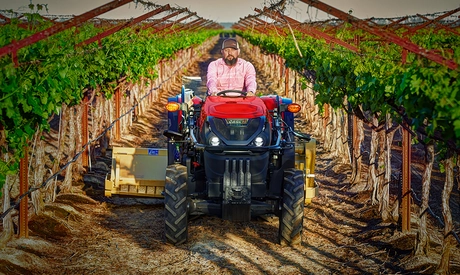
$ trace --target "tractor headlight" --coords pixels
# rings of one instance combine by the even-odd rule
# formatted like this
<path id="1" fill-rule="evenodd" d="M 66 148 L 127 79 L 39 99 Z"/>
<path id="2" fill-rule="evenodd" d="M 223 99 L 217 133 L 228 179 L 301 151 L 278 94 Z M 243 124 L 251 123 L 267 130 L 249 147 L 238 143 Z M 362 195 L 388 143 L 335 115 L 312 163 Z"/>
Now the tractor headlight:
<path id="1" fill-rule="evenodd" d="M 264 145 L 264 140 L 261 136 L 257 136 L 259 137 L 256 137 L 254 141 L 254 145 L 259 147 Z"/>
<path id="2" fill-rule="evenodd" d="M 220 144 L 220 139 L 218 137 L 214 136 L 212 136 L 209 141 L 209 144 L 213 146 L 219 146 Z"/>

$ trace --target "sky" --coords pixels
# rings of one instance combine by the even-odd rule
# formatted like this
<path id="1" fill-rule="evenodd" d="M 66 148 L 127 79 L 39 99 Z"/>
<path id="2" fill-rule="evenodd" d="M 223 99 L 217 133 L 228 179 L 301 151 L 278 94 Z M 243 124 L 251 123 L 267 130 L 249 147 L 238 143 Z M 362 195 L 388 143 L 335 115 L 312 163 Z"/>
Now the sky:
<path id="1" fill-rule="evenodd" d="M 352 15 L 362 19 L 373 17 L 398 17 L 417 14 L 428 14 L 438 12 L 449 11 L 460 7 L 460 0 L 323 0 L 323 2 L 345 12 L 352 11 Z M 197 12 L 197 16 L 217 22 L 235 22 L 249 15 L 255 14 L 254 8 L 262 9 L 266 6 L 270 6 L 270 3 L 279 1 L 277 0 L 175 0 L 171 1 L 163 0 L 150 0 L 150 2 L 162 5 L 169 3 L 171 7 L 178 7 L 187 8 L 193 12 Z M 7 10 L 12 9 L 18 12 L 30 12 L 28 6 L 31 2 L 34 4 L 47 4 L 49 15 L 79 15 L 112 1 L 110 0 L 0 0 L 0 10 Z M 306 4 L 298 0 L 294 0 L 295 4 L 287 8 L 285 14 L 299 21 L 309 20 L 314 21 L 318 21 L 336 17 L 326 15 L 315 8 L 310 7 Z M 101 18 L 108 18 L 127 19 L 137 17 L 149 11 L 145 9 L 143 5 L 138 5 L 130 3 L 116 9 L 111 12 L 100 15 Z M 166 14 L 159 14 L 159 19 Z"/>

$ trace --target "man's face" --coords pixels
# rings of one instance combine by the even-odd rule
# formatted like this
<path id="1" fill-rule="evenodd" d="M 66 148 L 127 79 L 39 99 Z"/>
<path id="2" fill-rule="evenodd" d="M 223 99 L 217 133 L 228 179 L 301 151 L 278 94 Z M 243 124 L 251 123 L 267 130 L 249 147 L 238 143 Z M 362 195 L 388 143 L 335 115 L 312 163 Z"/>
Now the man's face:
<path id="1" fill-rule="evenodd" d="M 226 64 L 230 66 L 232 66 L 236 64 L 238 57 L 239 54 L 237 49 L 231 48 L 226 48 L 222 50 L 223 57 Z"/>

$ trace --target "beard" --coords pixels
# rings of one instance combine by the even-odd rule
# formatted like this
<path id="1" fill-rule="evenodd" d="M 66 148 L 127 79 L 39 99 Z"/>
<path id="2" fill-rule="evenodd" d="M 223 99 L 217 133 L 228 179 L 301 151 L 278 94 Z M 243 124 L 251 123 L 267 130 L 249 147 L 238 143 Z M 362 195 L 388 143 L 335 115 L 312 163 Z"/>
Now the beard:
<path id="1" fill-rule="evenodd" d="M 224 59 L 226 65 L 231 66 L 235 65 L 238 59 L 237 57 L 230 56 L 226 56 L 228 57 Z"/>

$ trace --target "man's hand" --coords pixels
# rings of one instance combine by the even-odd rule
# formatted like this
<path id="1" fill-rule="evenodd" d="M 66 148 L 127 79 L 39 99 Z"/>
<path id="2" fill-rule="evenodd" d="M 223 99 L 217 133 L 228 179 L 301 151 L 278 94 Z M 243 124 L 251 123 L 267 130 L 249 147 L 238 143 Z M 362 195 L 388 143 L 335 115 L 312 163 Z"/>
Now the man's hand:
<path id="1" fill-rule="evenodd" d="M 255 95 L 252 91 L 248 91 L 246 94 L 246 96 L 255 96 Z"/>

